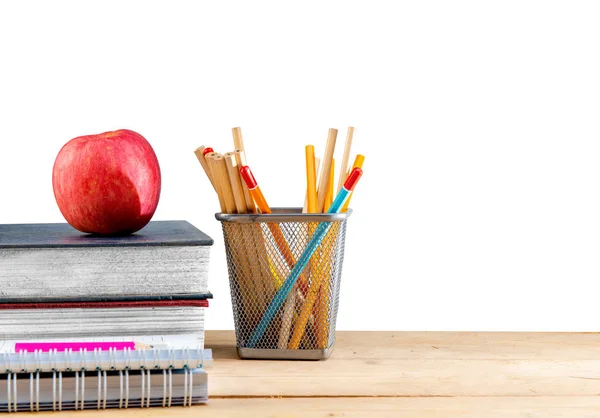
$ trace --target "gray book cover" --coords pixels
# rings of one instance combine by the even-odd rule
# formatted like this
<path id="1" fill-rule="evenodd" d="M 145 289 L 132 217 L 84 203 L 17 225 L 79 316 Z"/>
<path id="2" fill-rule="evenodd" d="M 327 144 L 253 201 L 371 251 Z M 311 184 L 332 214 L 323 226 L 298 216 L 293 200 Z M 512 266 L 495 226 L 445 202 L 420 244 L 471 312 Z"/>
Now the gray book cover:
<path id="1" fill-rule="evenodd" d="M 75 229 L 66 223 L 28 224 L 0 224 L 0 249 L 31 248 L 107 247 L 156 246 L 212 246 L 213 239 L 186 221 L 152 221 L 141 230 L 133 234 L 125 236 L 101 236 L 83 233 Z"/>
<path id="2" fill-rule="evenodd" d="M 207 285 L 209 256 L 213 240 L 207 235 L 186 221 L 152 221 L 143 229 L 131 235 L 116 237 L 97 236 L 79 232 L 66 223 L 56 224 L 10 224 L 0 225 L 0 302 L 52 301 L 127 298 L 184 298 L 208 293 Z"/>

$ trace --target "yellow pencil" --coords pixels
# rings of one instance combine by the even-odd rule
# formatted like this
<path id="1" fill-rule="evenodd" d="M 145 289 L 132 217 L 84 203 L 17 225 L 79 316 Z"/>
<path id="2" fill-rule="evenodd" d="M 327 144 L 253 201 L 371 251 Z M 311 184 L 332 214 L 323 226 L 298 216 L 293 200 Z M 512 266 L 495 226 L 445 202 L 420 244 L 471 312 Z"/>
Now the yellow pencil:
<path id="1" fill-rule="evenodd" d="M 315 160 L 314 145 L 307 145 L 305 149 L 306 159 L 306 166 L 307 188 L 307 198 L 308 202 L 307 209 L 308 213 L 317 213 L 317 197 L 315 167 Z"/>
<path id="2" fill-rule="evenodd" d="M 313 276 L 313 280 L 321 282 L 316 298 L 315 309 L 315 318 L 316 324 L 315 329 L 316 339 L 314 348 L 326 348 L 329 330 L 328 321 L 329 291 L 329 285 L 328 280 L 330 271 L 327 267 L 324 272 L 323 269 L 317 269 L 317 274 L 322 276 L 320 279 Z M 324 212 L 328 211 L 332 203 L 334 194 L 335 159 L 332 159 L 327 193 L 325 199 Z M 331 248 L 330 240 L 335 236 L 335 228 L 332 228 L 327 234 L 324 242 L 319 249 L 321 263 L 328 258 Z"/>

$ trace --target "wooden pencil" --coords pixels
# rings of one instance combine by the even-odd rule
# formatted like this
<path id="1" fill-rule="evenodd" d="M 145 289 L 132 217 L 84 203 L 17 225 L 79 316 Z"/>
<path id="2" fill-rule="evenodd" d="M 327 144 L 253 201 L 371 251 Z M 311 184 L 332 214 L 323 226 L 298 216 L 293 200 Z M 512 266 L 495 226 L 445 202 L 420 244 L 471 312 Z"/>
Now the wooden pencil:
<path id="1" fill-rule="evenodd" d="M 234 152 L 227 152 L 224 156 L 230 183 L 236 208 L 237 213 L 243 214 L 247 213 L 247 209 L 242 187 L 241 180 Z"/>
<path id="2" fill-rule="evenodd" d="M 240 127 L 234 127 L 233 129 L 232 127 L 232 132 L 234 144 L 234 148 L 237 150 L 241 150 L 245 152 L 245 150 L 242 136 L 241 129 Z"/>
<path id="3" fill-rule="evenodd" d="M 335 163 L 335 159 L 332 159 L 332 161 L 329 175 L 329 179 L 327 187 L 327 191 L 325 199 L 324 209 L 323 212 L 327 212 L 333 201 L 334 195 L 334 183 Z"/>
<path id="4" fill-rule="evenodd" d="M 247 235 L 245 239 L 248 246 L 248 260 L 254 259 L 257 262 L 251 262 L 250 269 L 253 274 L 253 283 L 256 289 L 256 306 L 262 314 L 266 308 L 267 301 L 273 296 L 276 289 L 277 275 L 273 275 L 272 269 L 273 263 L 268 254 L 263 236 L 263 232 L 259 224 L 253 224 L 248 226 Z M 238 175 L 240 167 L 247 165 L 244 146 L 240 127 L 232 128 L 232 132 L 235 150 L 233 153 L 236 163 Z M 244 181 L 241 181 L 242 193 L 246 208 L 246 213 L 258 213 L 255 204 Z"/>
<path id="5" fill-rule="evenodd" d="M 249 257 L 247 240 L 244 237 L 244 232 L 245 226 L 240 224 L 225 222 L 223 224 L 225 235 L 229 237 L 236 237 L 239 239 L 226 239 L 225 242 L 229 250 L 227 254 L 231 259 L 229 262 L 235 266 L 235 273 L 232 277 L 237 285 L 241 312 L 245 315 L 242 320 L 246 327 L 252 328 L 256 326 L 262 314 L 262 310 L 266 309 L 266 303 L 264 299 L 264 294 L 259 282 L 255 278 Z"/>
<path id="6" fill-rule="evenodd" d="M 246 184 L 244 181 L 241 181 L 244 198 L 246 203 L 247 213 L 257 213 L 257 209 Z M 245 156 L 245 152 L 241 149 L 236 149 L 234 152 L 238 169 L 243 166 L 247 165 Z"/>
<path id="7" fill-rule="evenodd" d="M 210 165 L 211 163 L 212 172 L 218 185 L 219 192 L 224 201 L 226 212 L 231 214 L 237 211 L 230 182 L 226 164 L 224 157 L 220 154 L 214 152 L 209 159 Z"/>
<path id="8" fill-rule="evenodd" d="M 197 148 L 194 152 L 204 171 L 215 191 L 217 190 L 211 173 L 210 168 L 204 154 L 205 146 L 202 146 Z"/>
<path id="9" fill-rule="evenodd" d="M 319 178 L 319 183 L 317 193 L 318 197 L 317 210 L 320 213 L 324 212 L 325 197 L 327 193 L 330 174 L 331 165 L 335 148 L 337 133 L 337 129 L 330 128 L 328 136 L 324 156 L 321 162 L 321 168 Z"/>
<path id="10" fill-rule="evenodd" d="M 329 240 L 334 239 L 335 235 L 332 231 L 336 228 L 331 228 L 326 236 L 324 243 L 319 247 L 318 252 L 320 256 L 321 267 L 325 262 L 325 268 L 318 269 L 317 274 L 326 277 L 316 278 L 313 277 L 313 282 L 322 282 L 319 286 L 315 303 L 314 315 L 316 324 L 315 331 L 315 340 L 316 348 L 327 348 L 322 346 L 328 334 L 329 287 L 330 264 L 328 260 L 330 260 L 329 254 L 331 246 Z M 332 159 L 327 193 L 325 201 L 324 212 L 327 212 L 333 201 L 334 191 L 335 159 Z"/>
<path id="11" fill-rule="evenodd" d="M 205 159 L 207 163 L 211 178 L 213 179 L 214 183 L 215 190 L 217 194 L 221 211 L 223 213 L 228 213 L 226 204 L 218 182 L 215 177 L 215 173 L 216 169 L 215 170 L 216 163 L 214 160 L 217 153 L 210 153 L 205 155 Z"/>
<path id="12" fill-rule="evenodd" d="M 330 294 L 329 290 L 332 265 L 331 261 L 334 248 L 335 237 L 339 227 L 339 223 L 334 223 L 327 233 L 327 234 L 321 245 L 322 249 L 322 253 L 320 257 L 315 253 L 312 258 L 318 257 L 319 261 L 319 266 L 306 295 L 304 303 L 294 325 L 292 336 L 288 345 L 288 349 L 298 349 L 302 340 L 304 334 L 314 306 L 319 304 L 321 300 L 325 302 L 325 308 L 329 300 Z M 329 317 L 327 309 L 319 311 L 317 308 L 318 313 L 315 317 L 315 335 L 316 339 L 314 348 L 323 348 L 327 344 L 329 329 Z"/>
<path id="13" fill-rule="evenodd" d="M 354 132 L 354 127 L 349 127 L 347 133 L 343 156 L 340 167 L 340 172 L 338 184 L 336 191 L 336 193 L 340 191 L 347 177 L 348 167 L 351 149 Z"/>

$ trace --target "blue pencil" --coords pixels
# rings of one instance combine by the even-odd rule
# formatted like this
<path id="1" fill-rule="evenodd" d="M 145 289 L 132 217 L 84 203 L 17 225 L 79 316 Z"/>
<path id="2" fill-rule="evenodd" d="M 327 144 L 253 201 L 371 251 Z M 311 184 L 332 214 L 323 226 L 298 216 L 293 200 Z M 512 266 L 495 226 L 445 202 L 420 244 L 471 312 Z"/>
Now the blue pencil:
<path id="1" fill-rule="evenodd" d="M 268 328 L 269 325 L 279 310 L 312 256 L 326 235 L 328 230 L 331 226 L 331 222 L 322 222 L 318 226 L 302 254 L 291 271 L 289 276 L 275 295 L 271 301 L 259 323 L 253 332 L 248 343 L 248 347 L 252 348 L 256 346 Z M 327 213 L 338 213 L 351 193 L 362 174 L 361 168 L 354 168 L 330 207 Z"/>

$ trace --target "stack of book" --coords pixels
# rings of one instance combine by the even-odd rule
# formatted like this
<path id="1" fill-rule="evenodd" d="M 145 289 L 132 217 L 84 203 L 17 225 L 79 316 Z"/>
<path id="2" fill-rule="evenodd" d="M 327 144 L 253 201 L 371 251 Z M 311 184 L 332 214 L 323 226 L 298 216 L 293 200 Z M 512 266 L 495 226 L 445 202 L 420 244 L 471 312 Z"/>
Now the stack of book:
<path id="1" fill-rule="evenodd" d="M 38 224 L 0 225 L 0 411 L 49 410 L 190 405 L 207 401 L 207 377 L 204 368 L 211 360 L 211 351 L 204 349 L 204 311 L 211 296 L 207 284 L 210 248 L 213 240 L 186 221 L 153 221 L 136 234 L 122 237 L 105 237 L 82 234 L 66 224 Z"/>

